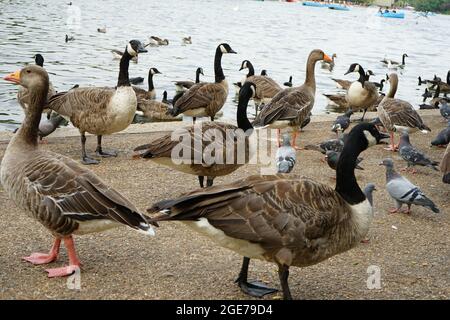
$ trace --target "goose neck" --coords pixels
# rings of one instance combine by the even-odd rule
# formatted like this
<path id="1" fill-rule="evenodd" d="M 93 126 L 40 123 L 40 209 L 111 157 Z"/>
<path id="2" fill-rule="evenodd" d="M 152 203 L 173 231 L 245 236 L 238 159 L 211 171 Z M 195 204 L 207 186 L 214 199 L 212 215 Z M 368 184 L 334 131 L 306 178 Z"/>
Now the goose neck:
<path id="1" fill-rule="evenodd" d="M 154 88 L 153 78 L 153 74 L 150 69 L 148 76 L 148 91 L 151 92 Z"/>
<path id="2" fill-rule="evenodd" d="M 247 65 L 248 69 L 247 78 L 255 75 L 255 71 L 253 66 L 251 62 L 247 61 Z"/>
<path id="3" fill-rule="evenodd" d="M 126 48 L 120 60 L 120 67 L 118 80 L 117 87 L 124 86 L 130 86 L 128 68 L 129 70 L 129 63 L 132 57 L 128 52 Z"/>
<path id="4" fill-rule="evenodd" d="M 398 85 L 398 81 L 396 80 L 397 79 L 391 78 L 389 91 L 386 97 L 390 98 L 394 98 L 397 90 Z"/>
<path id="5" fill-rule="evenodd" d="M 244 131 L 244 132 L 248 132 L 246 131 L 254 128 L 248 118 L 247 113 L 248 101 L 249 103 L 250 97 L 248 96 L 243 96 L 245 97 L 240 97 L 239 100 L 237 110 L 237 121 L 238 127 Z"/>
<path id="6" fill-rule="evenodd" d="M 197 70 L 196 73 L 195 83 L 199 83 L 200 81 L 200 70 Z"/>
<path id="7" fill-rule="evenodd" d="M 222 52 L 219 45 L 219 47 L 216 50 L 214 62 L 215 82 L 218 83 L 222 82 L 225 78 L 225 75 L 224 75 L 221 63 L 223 53 Z"/>
<path id="8" fill-rule="evenodd" d="M 317 60 L 310 56 L 307 61 L 306 72 L 306 76 L 304 84 L 313 89 L 314 91 L 314 93 L 316 88 L 315 73 L 315 65 L 317 61 Z"/>

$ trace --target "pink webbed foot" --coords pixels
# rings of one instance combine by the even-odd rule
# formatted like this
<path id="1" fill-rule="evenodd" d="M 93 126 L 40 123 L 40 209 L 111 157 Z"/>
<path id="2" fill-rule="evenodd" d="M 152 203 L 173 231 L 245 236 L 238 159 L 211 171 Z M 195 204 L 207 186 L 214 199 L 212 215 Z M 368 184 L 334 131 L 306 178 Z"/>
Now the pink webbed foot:
<path id="1" fill-rule="evenodd" d="M 40 139 L 39 142 L 39 144 L 48 144 L 48 140 L 44 139 Z"/>
<path id="2" fill-rule="evenodd" d="M 390 214 L 391 212 L 391 214 L 399 212 L 399 209 L 395 208 L 391 208 L 387 211 L 389 211 Z"/>
<path id="3" fill-rule="evenodd" d="M 23 261 L 24 260 L 31 263 L 35 265 L 47 264 L 52 262 L 56 260 L 57 258 L 57 254 L 49 253 L 51 254 L 41 253 L 32 253 L 31 255 L 27 257 L 23 257 Z"/>
<path id="4" fill-rule="evenodd" d="M 370 243 L 370 239 L 368 238 L 364 238 L 366 239 L 363 239 L 359 242 L 366 244 Z"/>
<path id="5" fill-rule="evenodd" d="M 48 272 L 48 276 L 49 278 L 58 277 L 62 277 L 69 276 L 73 274 L 78 270 L 80 270 L 80 266 L 78 265 L 69 265 L 64 267 L 58 268 L 47 269 L 44 271 Z"/>

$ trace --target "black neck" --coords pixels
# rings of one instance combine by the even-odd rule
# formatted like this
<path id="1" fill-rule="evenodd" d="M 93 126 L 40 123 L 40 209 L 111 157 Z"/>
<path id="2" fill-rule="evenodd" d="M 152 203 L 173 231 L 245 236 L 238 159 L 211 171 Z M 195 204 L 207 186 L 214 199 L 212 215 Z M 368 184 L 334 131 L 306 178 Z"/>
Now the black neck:
<path id="1" fill-rule="evenodd" d="M 450 71 L 448 71 L 447 76 L 447 84 L 449 84 L 450 86 Z"/>
<path id="2" fill-rule="evenodd" d="M 218 83 L 219 83 L 225 79 L 225 74 L 224 76 L 223 70 L 221 65 L 221 61 L 223 53 L 222 52 L 219 45 L 216 50 L 214 64 L 215 78 L 215 82 Z"/>
<path id="3" fill-rule="evenodd" d="M 152 91 L 154 88 L 153 79 L 153 75 L 151 71 L 151 69 L 148 74 L 148 91 Z"/>
<path id="4" fill-rule="evenodd" d="M 200 71 L 201 70 L 197 69 L 196 74 L 196 78 L 195 83 L 199 83 L 200 81 Z"/>
<path id="5" fill-rule="evenodd" d="M 363 86 L 366 80 L 367 82 L 367 80 L 369 76 L 366 76 L 364 69 L 360 66 L 359 67 L 359 78 L 358 80 Z"/>
<path id="6" fill-rule="evenodd" d="M 252 66 L 251 62 L 247 61 L 247 66 L 248 70 L 247 77 L 254 76 L 255 73 L 253 65 Z"/>
<path id="7" fill-rule="evenodd" d="M 359 186 L 356 179 L 354 172 L 358 155 L 365 149 L 358 143 L 359 139 L 348 139 L 338 160 L 336 171 L 336 186 L 335 190 L 342 196 L 345 201 L 351 205 L 357 204 L 363 202 L 366 198 Z"/>
<path id="8" fill-rule="evenodd" d="M 126 48 L 125 50 L 120 61 L 120 65 L 119 76 L 118 80 L 117 87 L 124 86 L 130 86 L 128 68 L 129 70 L 129 63 L 132 57 L 128 52 Z"/>
<path id="9" fill-rule="evenodd" d="M 250 99 L 250 94 L 248 93 L 244 93 L 240 94 L 239 99 L 237 110 L 237 121 L 238 127 L 244 131 L 245 132 L 250 129 L 253 129 L 253 127 L 249 120 L 247 115 L 247 111 L 248 103 Z"/>
<path id="10" fill-rule="evenodd" d="M 405 60 L 406 56 L 404 54 L 402 57 L 402 65 L 405 65 Z"/>

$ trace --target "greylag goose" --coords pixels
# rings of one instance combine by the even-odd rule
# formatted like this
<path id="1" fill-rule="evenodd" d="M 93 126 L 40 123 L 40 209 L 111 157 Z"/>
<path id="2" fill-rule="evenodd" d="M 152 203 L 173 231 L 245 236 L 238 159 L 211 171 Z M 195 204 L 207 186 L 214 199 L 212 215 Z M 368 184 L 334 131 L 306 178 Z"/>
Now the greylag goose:
<path id="1" fill-rule="evenodd" d="M 337 165 L 335 189 L 311 179 L 294 175 L 270 175 L 252 176 L 228 184 L 190 192 L 178 198 L 161 201 L 153 205 L 147 212 L 155 215 L 149 221 L 155 222 L 172 221 L 181 221 L 198 232 L 208 237 L 214 242 L 243 256 L 243 264 L 237 282 L 239 286 L 245 293 L 259 297 L 277 291 L 258 283 L 249 283 L 247 278 L 250 259 L 259 259 L 274 263 L 278 266 L 278 272 L 284 299 L 292 299 L 288 281 L 290 266 L 304 267 L 316 264 L 338 254 L 357 246 L 368 232 L 373 216 L 373 208 L 359 186 L 354 173 L 356 159 L 362 151 L 378 143 L 385 137 L 371 124 L 363 123 L 354 127 L 350 133 L 348 142 Z"/>
<path id="2" fill-rule="evenodd" d="M 156 74 L 161 74 L 161 72 L 156 68 L 151 68 L 149 69 L 148 76 L 148 90 L 146 90 L 136 86 L 132 86 L 137 98 L 138 104 L 143 100 L 148 100 L 155 99 L 156 95 L 156 92 L 153 81 L 153 76 Z"/>
<path id="3" fill-rule="evenodd" d="M 390 148 L 388 150 L 394 151 L 399 147 L 394 144 L 394 132 L 399 131 L 400 133 L 405 132 L 411 133 L 420 130 L 425 133 L 432 130 L 424 124 L 420 116 L 410 103 L 406 101 L 394 98 L 398 87 L 398 75 L 394 73 L 390 75 L 388 80 L 390 85 L 389 92 L 378 105 L 377 112 L 379 118 L 383 125 L 390 134 L 391 142 Z"/>
<path id="4" fill-rule="evenodd" d="M 281 128 L 291 127 L 293 130 L 293 147 L 296 148 L 296 139 L 300 126 L 304 120 L 310 113 L 314 105 L 316 88 L 315 75 L 315 68 L 316 62 L 321 60 L 330 61 L 332 59 L 321 50 L 317 49 L 311 52 L 307 60 L 306 76 L 304 84 L 298 87 L 287 88 L 282 90 L 272 98 L 271 102 L 265 107 L 261 111 L 255 118 L 254 123 L 254 127 L 268 127 L 278 129 L 278 147 L 280 144 L 279 138 Z"/>
<path id="5" fill-rule="evenodd" d="M 195 82 L 187 80 L 188 81 L 177 81 L 175 82 L 176 92 L 183 92 L 186 90 L 191 88 L 194 84 L 199 83 L 200 83 L 200 74 L 204 76 L 203 69 L 200 67 L 199 66 L 196 70 Z"/>
<path id="6" fill-rule="evenodd" d="M 182 113 L 186 116 L 193 117 L 194 124 L 197 117 L 210 117 L 212 122 L 216 113 L 222 108 L 226 101 L 228 94 L 228 84 L 225 78 L 222 67 L 221 62 L 223 54 L 237 54 L 227 43 L 217 45 L 214 62 L 215 82 L 211 83 L 203 82 L 196 84 L 186 91 L 176 102 L 172 111 L 172 115 L 176 116 Z"/>
<path id="7" fill-rule="evenodd" d="M 363 115 L 360 121 L 363 121 L 368 108 L 372 107 L 376 103 L 379 96 L 377 87 L 372 83 L 368 81 L 364 70 L 361 65 L 355 63 L 350 66 L 348 70 L 345 74 L 353 73 L 354 72 L 359 74 L 359 79 L 351 84 L 347 92 L 346 97 L 349 107 L 353 110 L 364 110 Z"/>
<path id="8" fill-rule="evenodd" d="M 87 156 L 85 146 L 86 139 L 85 134 L 86 132 L 97 135 L 97 145 L 96 154 L 102 157 L 106 157 L 117 156 L 117 153 L 104 151 L 101 143 L 103 135 L 110 134 L 124 130 L 133 120 L 137 107 L 137 102 L 136 95 L 129 82 L 128 72 L 129 62 L 132 57 L 146 51 L 139 40 L 131 40 L 127 45 L 120 61 L 120 69 L 116 88 L 100 87 L 75 88 L 68 91 L 59 93 L 55 95 L 50 99 L 47 107 L 55 111 L 63 116 L 69 117 L 73 125 L 79 129 L 81 135 L 82 157 L 83 164 L 98 164 L 99 161 Z"/>
<path id="9" fill-rule="evenodd" d="M 80 262 L 77 256 L 72 235 L 84 234 L 101 231 L 122 225 L 126 225 L 138 231 L 153 235 L 153 230 L 144 217 L 131 202 L 105 183 L 91 171 L 84 168 L 71 159 L 62 155 L 38 148 L 38 127 L 42 111 L 45 104 L 49 85 L 47 72 L 39 66 L 27 66 L 21 70 L 9 75 L 5 79 L 25 86 L 30 91 L 30 104 L 25 113 L 25 118 L 20 128 L 11 140 L 2 159 L 0 171 L 0 180 L 3 187 L 13 201 L 50 231 L 55 238 L 54 243 L 49 253 L 34 253 L 23 259 L 37 265 L 51 263 L 57 259 L 62 239 L 68 251 L 69 261 L 68 266 L 46 270 L 49 277 L 67 276 L 80 269 Z"/>
<path id="10" fill-rule="evenodd" d="M 253 128 L 250 123 L 247 116 L 247 108 L 249 99 L 255 95 L 256 89 L 254 83 L 248 82 L 242 88 L 240 92 L 236 116 L 237 120 L 237 127 L 230 124 L 210 122 L 195 124 L 180 131 L 166 134 L 150 143 L 137 147 L 134 151 L 138 152 L 140 157 L 149 159 L 157 163 L 171 167 L 178 171 L 198 176 L 200 187 L 204 187 L 204 177 L 207 177 L 207 186 L 211 186 L 215 177 L 229 174 L 248 162 L 249 158 L 248 156 L 249 150 L 248 139 Z M 214 148 L 215 156 L 208 154 L 205 150 Z M 171 139 L 175 135 L 183 137 L 183 141 L 175 140 Z M 173 160 L 172 155 L 175 151 L 181 158 Z M 229 157 L 230 154 L 234 155 L 230 164 Z M 182 150 L 178 150 L 181 146 Z"/>

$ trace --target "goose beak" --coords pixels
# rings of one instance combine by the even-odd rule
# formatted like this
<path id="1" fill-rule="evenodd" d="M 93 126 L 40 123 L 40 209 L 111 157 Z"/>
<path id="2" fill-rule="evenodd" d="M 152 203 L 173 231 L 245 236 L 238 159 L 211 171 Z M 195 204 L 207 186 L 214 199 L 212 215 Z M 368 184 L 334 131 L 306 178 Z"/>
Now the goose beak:
<path id="1" fill-rule="evenodd" d="M 15 71 L 15 72 L 8 75 L 4 77 L 4 80 L 12 82 L 16 84 L 20 84 L 20 70 Z"/>
<path id="2" fill-rule="evenodd" d="M 140 53 L 144 53 L 148 52 L 148 50 L 144 48 L 146 47 L 144 46 L 140 43 L 137 49 L 137 52 Z"/>
<path id="3" fill-rule="evenodd" d="M 326 62 L 332 62 L 333 61 L 331 57 L 326 54 L 324 54 L 324 56 L 323 60 Z"/>
<path id="4" fill-rule="evenodd" d="M 240 71 L 244 69 L 242 66 L 241 66 L 239 70 Z"/>
<path id="5" fill-rule="evenodd" d="M 229 52 L 228 50 L 228 53 L 235 54 L 237 54 L 237 52 L 236 52 L 232 49 L 231 48 Z"/>

